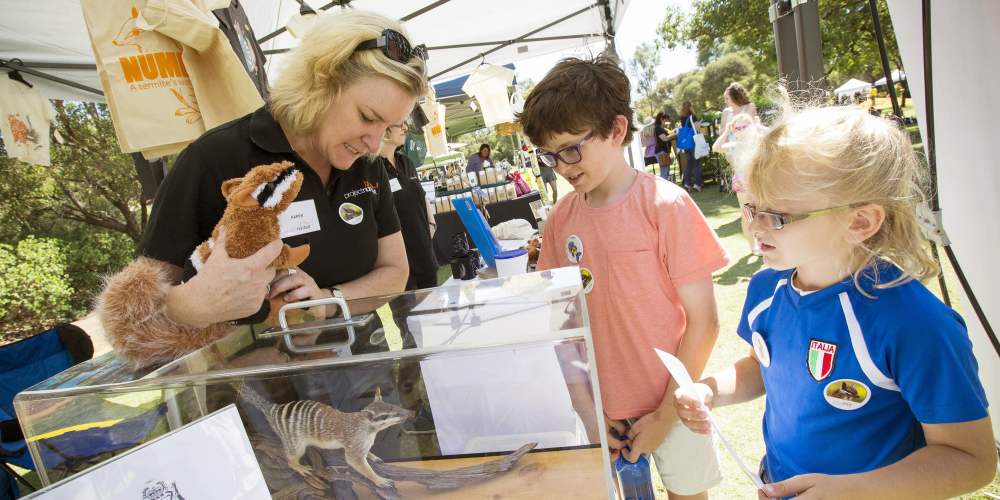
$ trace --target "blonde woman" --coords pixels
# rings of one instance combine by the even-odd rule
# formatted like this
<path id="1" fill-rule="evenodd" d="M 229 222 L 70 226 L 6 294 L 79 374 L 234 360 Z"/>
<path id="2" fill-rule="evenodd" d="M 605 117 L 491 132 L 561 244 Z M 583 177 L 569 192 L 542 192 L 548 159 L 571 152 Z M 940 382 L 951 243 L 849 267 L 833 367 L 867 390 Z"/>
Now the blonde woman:
<path id="1" fill-rule="evenodd" d="M 137 366 L 170 360 L 224 335 L 230 322 L 254 314 L 268 297 L 290 302 L 334 296 L 350 299 L 402 292 L 409 273 L 399 222 L 393 204 L 390 182 L 382 165 L 375 160 L 388 128 L 401 126 L 426 88 L 424 47 L 412 45 L 399 23 L 373 13 L 354 10 L 323 15 L 293 51 L 271 90 L 267 104 L 253 113 L 205 133 L 181 153 L 159 191 L 139 248 L 140 258 L 112 280 L 100 298 L 99 313 L 117 354 Z M 235 259 L 215 250 L 196 275 L 186 277 L 182 271 L 195 247 L 209 238 L 227 203 L 219 191 L 224 180 L 243 176 L 253 166 L 282 161 L 292 162 L 305 178 L 299 194 L 289 211 L 300 221 L 292 234 L 283 233 L 283 241 L 292 247 L 309 242 L 311 255 L 294 273 L 276 275 L 267 265 L 278 254 L 282 241 L 276 240 L 249 258 Z M 216 249 L 223 248 L 225 235 L 213 242 Z M 383 348 L 365 345 L 354 353 Z"/>
<path id="2" fill-rule="evenodd" d="M 766 132 L 746 171 L 752 201 L 742 207 L 768 267 L 752 277 L 737 332 L 752 350 L 733 366 L 676 395 L 676 410 L 682 421 L 695 432 L 710 433 L 705 406 L 725 406 L 767 395 L 763 423 L 766 452 L 762 465 L 763 494 L 773 498 L 952 498 L 989 484 L 996 472 L 997 454 L 985 396 L 966 328 L 961 318 L 920 283 L 938 272 L 916 220 L 916 206 L 922 199 L 919 162 L 906 133 L 894 124 L 852 107 L 831 107 L 788 113 Z"/>

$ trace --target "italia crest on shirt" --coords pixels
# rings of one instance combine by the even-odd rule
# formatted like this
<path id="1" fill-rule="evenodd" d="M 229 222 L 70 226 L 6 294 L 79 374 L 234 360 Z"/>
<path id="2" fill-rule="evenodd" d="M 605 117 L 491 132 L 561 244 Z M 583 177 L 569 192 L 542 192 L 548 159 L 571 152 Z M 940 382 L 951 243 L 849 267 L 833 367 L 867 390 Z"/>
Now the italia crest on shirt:
<path id="1" fill-rule="evenodd" d="M 832 372 L 837 346 L 836 344 L 815 340 L 811 340 L 808 354 L 807 363 L 808 368 L 811 375 L 816 381 L 820 381 L 828 377 Z"/>

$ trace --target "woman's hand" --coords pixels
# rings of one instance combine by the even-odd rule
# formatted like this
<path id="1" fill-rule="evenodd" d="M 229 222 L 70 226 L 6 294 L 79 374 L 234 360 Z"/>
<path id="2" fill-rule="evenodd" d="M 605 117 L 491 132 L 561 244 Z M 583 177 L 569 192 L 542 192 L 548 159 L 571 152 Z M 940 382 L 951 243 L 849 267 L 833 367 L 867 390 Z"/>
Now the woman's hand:
<path id="1" fill-rule="evenodd" d="M 281 270 L 276 274 L 274 279 L 271 283 L 270 292 L 267 299 L 272 299 L 279 298 L 286 303 L 289 303 L 331 297 L 330 292 L 319 287 L 311 276 L 298 268 L 294 268 L 286 270 Z"/>
<path id="2" fill-rule="evenodd" d="M 678 416 L 683 424 L 696 434 L 711 434 L 711 425 L 708 418 L 708 408 L 714 397 L 712 390 L 707 384 L 698 383 L 677 389 L 674 394 L 675 399 L 674 406 Z"/>
<path id="3" fill-rule="evenodd" d="M 275 269 L 268 267 L 281 251 L 282 243 L 280 239 L 269 243 L 253 255 L 242 259 L 231 258 L 226 251 L 227 234 L 222 228 L 213 246 L 211 254 L 197 274 L 189 281 L 170 290 L 167 301 L 168 317 L 178 322 L 202 327 L 215 323 L 242 318 L 257 312 L 268 293 L 268 287 L 275 274 Z"/>

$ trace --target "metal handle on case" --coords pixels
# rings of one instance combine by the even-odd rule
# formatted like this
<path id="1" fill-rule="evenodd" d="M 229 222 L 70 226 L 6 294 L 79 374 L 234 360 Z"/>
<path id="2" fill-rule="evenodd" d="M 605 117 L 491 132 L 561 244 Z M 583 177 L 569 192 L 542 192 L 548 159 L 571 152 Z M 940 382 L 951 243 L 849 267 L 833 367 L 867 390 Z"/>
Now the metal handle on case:
<path id="1" fill-rule="evenodd" d="M 355 324 L 363 325 L 368 323 L 373 315 L 369 314 L 353 322 L 346 300 L 336 297 L 330 297 L 285 304 L 279 309 L 278 319 L 281 330 L 280 332 L 289 351 L 298 354 L 334 350 L 339 351 L 352 345 L 356 338 L 354 328 Z M 299 309 L 307 309 L 311 307 L 334 304 L 338 306 L 344 320 L 344 324 L 336 325 L 320 325 L 308 328 L 295 330 L 297 334 L 306 331 L 346 327 L 348 337 L 345 342 L 333 342 L 305 347 L 296 346 L 292 341 L 292 335 L 289 330 L 285 311 Z"/>

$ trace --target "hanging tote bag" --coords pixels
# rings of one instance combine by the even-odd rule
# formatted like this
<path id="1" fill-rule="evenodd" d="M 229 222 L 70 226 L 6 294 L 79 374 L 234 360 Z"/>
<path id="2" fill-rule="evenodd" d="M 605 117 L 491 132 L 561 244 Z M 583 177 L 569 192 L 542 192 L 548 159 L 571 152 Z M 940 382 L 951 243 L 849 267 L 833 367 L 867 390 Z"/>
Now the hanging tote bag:
<path id="1" fill-rule="evenodd" d="M 689 114 L 688 123 L 685 123 L 682 127 L 678 129 L 677 136 L 677 149 L 687 151 L 694 149 L 695 145 L 694 141 L 695 131 L 693 121 Z"/>
<path id="2" fill-rule="evenodd" d="M 694 143 L 694 158 L 699 159 L 709 155 L 711 151 L 711 148 L 704 136 L 699 130 L 693 137 Z"/>
<path id="3" fill-rule="evenodd" d="M 144 30 L 140 12 L 147 2 L 143 0 L 83 0 L 81 4 L 84 19 L 90 36 L 99 74 L 119 143 L 123 152 L 128 153 L 172 145 L 168 150 L 174 152 L 199 136 L 205 129 L 189 74 L 182 58 L 182 49 L 177 42 L 157 32 Z"/>

